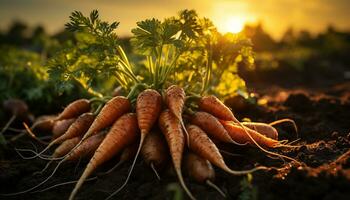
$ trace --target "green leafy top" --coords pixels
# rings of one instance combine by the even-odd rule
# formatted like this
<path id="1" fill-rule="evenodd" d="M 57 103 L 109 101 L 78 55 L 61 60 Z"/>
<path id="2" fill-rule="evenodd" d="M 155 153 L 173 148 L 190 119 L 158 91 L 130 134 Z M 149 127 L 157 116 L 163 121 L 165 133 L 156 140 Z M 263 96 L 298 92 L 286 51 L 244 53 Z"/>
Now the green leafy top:
<path id="1" fill-rule="evenodd" d="M 95 90 L 103 91 L 106 84 L 110 84 L 107 80 L 113 79 L 125 88 L 131 87 L 138 80 L 131 70 L 131 66 L 123 50 L 119 45 L 118 38 L 114 31 L 118 26 L 119 22 L 114 22 L 110 24 L 99 19 L 98 10 L 93 10 L 89 17 L 85 17 L 81 12 L 75 11 L 70 17 L 71 22 L 66 24 L 67 29 L 75 32 L 74 37 L 75 41 L 69 41 L 65 44 L 61 51 L 51 58 L 48 63 L 50 77 L 56 84 L 59 90 L 62 91 L 71 88 L 77 83 L 89 91 L 92 95 L 103 96 Z M 94 84 L 96 88 L 91 88 Z"/>
<path id="2" fill-rule="evenodd" d="M 114 32 L 114 30 L 118 27 L 119 23 L 120 22 L 114 22 L 110 24 L 107 22 L 101 21 L 99 18 L 99 14 L 97 10 L 93 10 L 90 14 L 90 16 L 89 17 L 85 17 L 81 12 L 77 11 L 73 12 L 70 18 L 71 21 L 65 25 L 67 30 L 74 32 L 84 32 L 88 31 L 89 32 L 93 35 L 100 39 L 106 40 L 106 42 L 112 42 L 117 45 L 117 36 Z"/>
<path id="3" fill-rule="evenodd" d="M 96 90 L 104 92 L 105 85 L 116 82 L 124 88 L 126 92 L 135 92 L 135 87 L 141 85 L 161 90 L 171 84 L 178 84 L 186 87 L 187 91 L 198 94 L 209 92 L 214 92 L 223 96 L 227 95 L 227 91 L 234 92 L 237 88 L 231 86 L 232 81 L 238 84 L 240 88 L 244 88 L 244 82 L 237 76 L 237 63 L 244 61 L 251 65 L 253 60 L 250 41 L 239 35 L 228 34 L 224 35 L 218 32 L 212 22 L 206 18 L 200 18 L 194 10 L 184 10 L 174 17 L 167 18 L 161 21 L 153 18 L 137 22 L 137 27 L 132 30 L 133 36 L 130 41 L 136 53 L 146 57 L 140 62 L 130 63 L 123 49 L 119 44 L 118 36 L 113 32 L 118 26 L 118 22 L 109 23 L 100 20 L 97 10 L 93 10 L 88 18 L 80 12 L 74 11 L 70 18 L 70 22 L 66 24 L 67 29 L 74 32 L 74 41 L 67 42 L 62 50 L 48 62 L 50 78 L 56 82 L 59 88 L 72 87 L 73 83 L 78 83 L 93 94 L 102 96 Z M 138 76 L 134 75 L 137 70 Z M 147 68 L 145 72 L 142 67 Z"/>

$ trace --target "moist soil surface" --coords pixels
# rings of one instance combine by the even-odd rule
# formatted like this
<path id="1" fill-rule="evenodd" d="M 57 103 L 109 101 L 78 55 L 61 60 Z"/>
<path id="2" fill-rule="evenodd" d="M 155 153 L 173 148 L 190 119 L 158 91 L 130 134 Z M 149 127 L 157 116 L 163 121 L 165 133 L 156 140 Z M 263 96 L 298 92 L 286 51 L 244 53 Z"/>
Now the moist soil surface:
<path id="1" fill-rule="evenodd" d="M 279 119 L 288 118 L 293 119 L 299 128 L 297 134 L 290 123 L 284 123 L 276 126 L 279 132 L 279 140 L 287 140 L 296 147 L 273 149 L 271 151 L 288 156 L 300 162 L 273 157 L 255 147 L 250 147 L 230 145 L 219 145 L 220 149 L 233 153 L 234 155 L 223 153 L 226 162 L 229 167 L 236 170 L 249 169 L 257 165 L 272 167 L 266 171 L 258 171 L 249 176 L 233 176 L 215 167 L 216 175 L 215 184 L 222 189 L 229 199 L 350 199 L 350 82 L 344 82 L 318 88 L 312 87 L 298 87 L 282 88 L 275 86 L 254 86 L 250 87 L 260 98 L 259 104 L 252 104 L 239 98 L 233 98 L 227 101 L 228 105 L 232 107 L 239 119 L 248 118 L 253 121 L 262 122 L 271 122 Z M 42 174 L 34 173 L 43 169 L 47 162 L 40 159 L 25 160 L 18 155 L 13 147 L 34 149 L 33 144 L 40 150 L 45 147 L 26 137 L 12 144 L 3 153 L 0 163 L 0 193 L 8 193 L 22 191 L 38 184 L 49 176 L 57 162 L 50 167 Z M 187 199 L 186 195 L 181 190 L 170 164 L 159 171 L 162 180 L 158 180 L 152 171 L 140 158 L 126 187 L 111 199 Z M 60 183 L 78 179 L 88 160 L 82 160 L 78 163 L 66 163 L 61 165 L 54 176 L 43 185 L 30 192 L 14 196 L 0 196 L 0 199 L 25 199 L 29 200 L 62 199 L 67 199 L 74 186 L 73 184 L 56 187 L 49 190 L 40 191 L 50 186 Z M 97 179 L 85 182 L 75 199 L 105 199 L 124 182 L 131 163 L 129 160 L 108 175 L 98 175 Z M 189 188 L 197 199 L 224 199 L 219 193 L 202 183 L 197 183 L 189 178 L 184 168 L 183 170 L 185 180 Z M 118 159 L 109 162 L 100 168 L 96 174 L 100 174 L 114 166 Z M 6 133 L 7 136 L 15 133 Z"/>

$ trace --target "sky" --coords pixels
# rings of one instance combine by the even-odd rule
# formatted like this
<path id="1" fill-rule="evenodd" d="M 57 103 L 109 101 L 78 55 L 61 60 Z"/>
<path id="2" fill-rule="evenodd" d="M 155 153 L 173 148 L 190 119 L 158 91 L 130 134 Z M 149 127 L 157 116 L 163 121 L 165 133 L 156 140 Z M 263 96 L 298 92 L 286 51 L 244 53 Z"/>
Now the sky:
<path id="1" fill-rule="evenodd" d="M 68 17 L 72 11 L 77 10 L 87 14 L 94 9 L 98 9 L 103 20 L 112 21 L 119 21 L 120 25 L 117 32 L 121 35 L 131 35 L 130 30 L 135 27 L 137 21 L 153 17 L 161 19 L 174 15 L 180 10 L 185 9 L 195 9 L 200 16 L 210 18 L 221 32 L 234 31 L 239 30 L 243 23 L 249 23 L 254 24 L 260 22 L 264 27 L 273 37 L 280 38 L 288 27 L 292 27 L 296 30 L 305 29 L 315 33 L 325 30 L 330 23 L 335 27 L 342 30 L 350 30 L 350 0 L 0 0 L 0 30 L 6 30 L 9 24 L 16 20 L 24 21 L 30 25 L 42 25 L 51 33 L 61 30 L 68 21 Z"/>

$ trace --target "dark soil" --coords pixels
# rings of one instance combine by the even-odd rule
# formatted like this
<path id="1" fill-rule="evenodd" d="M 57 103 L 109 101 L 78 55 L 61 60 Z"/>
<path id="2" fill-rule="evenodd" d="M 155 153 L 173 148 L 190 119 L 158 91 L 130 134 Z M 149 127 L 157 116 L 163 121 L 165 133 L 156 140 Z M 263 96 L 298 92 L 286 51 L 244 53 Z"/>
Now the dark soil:
<path id="1" fill-rule="evenodd" d="M 255 87 L 260 99 L 266 100 L 264 105 L 254 105 L 243 101 L 238 104 L 233 98 L 230 103 L 240 119 L 249 117 L 252 121 L 271 122 L 278 119 L 287 118 L 294 119 L 299 129 L 298 136 L 290 124 L 285 123 L 277 126 L 279 133 L 279 139 L 292 141 L 298 139 L 294 144 L 300 146 L 295 148 L 272 150 L 291 157 L 303 163 L 303 166 L 291 161 L 271 158 L 258 149 L 250 147 L 238 147 L 224 144 L 220 148 L 243 156 L 225 156 L 228 165 L 233 169 L 251 169 L 255 164 L 276 167 L 268 171 L 259 171 L 252 174 L 252 179 L 250 183 L 246 176 L 232 176 L 218 169 L 215 183 L 227 194 L 229 199 L 334 199 L 338 200 L 350 198 L 350 82 L 328 87 L 316 88 L 284 89 L 276 87 L 268 87 L 268 90 Z M 46 162 L 39 159 L 31 160 L 25 160 L 19 157 L 12 147 L 25 147 L 32 148 L 28 138 L 17 142 L 4 152 L 4 157 L 0 162 L 0 193 L 7 193 L 25 190 L 39 183 L 47 177 L 53 169 L 52 167 L 42 175 L 33 175 L 33 173 L 40 170 L 45 166 Z M 174 199 L 174 192 L 180 192 L 176 177 L 170 167 L 166 167 L 161 173 L 162 180 L 158 181 L 150 168 L 143 162 L 139 161 L 127 186 L 117 195 L 112 199 Z M 117 170 L 105 176 L 101 176 L 96 180 L 85 183 L 78 194 L 77 199 L 104 199 L 121 185 L 125 179 L 131 162 L 127 162 Z M 75 163 L 63 164 L 53 178 L 38 189 L 42 189 L 58 183 L 77 179 L 82 172 L 83 168 L 87 161 L 82 161 L 79 165 Z M 0 196 L 0 199 L 36 199 L 67 199 L 74 186 L 70 185 L 62 186 L 40 193 L 29 193 L 12 197 Z M 198 199 L 223 199 L 216 191 L 205 185 L 197 183 L 185 177 L 186 182 L 193 193 Z M 116 161 L 111 161 L 101 168 L 100 172 L 106 171 L 114 165 Z M 38 147 L 43 148 L 43 146 L 35 143 Z M 183 198 L 187 198 L 183 192 Z"/>

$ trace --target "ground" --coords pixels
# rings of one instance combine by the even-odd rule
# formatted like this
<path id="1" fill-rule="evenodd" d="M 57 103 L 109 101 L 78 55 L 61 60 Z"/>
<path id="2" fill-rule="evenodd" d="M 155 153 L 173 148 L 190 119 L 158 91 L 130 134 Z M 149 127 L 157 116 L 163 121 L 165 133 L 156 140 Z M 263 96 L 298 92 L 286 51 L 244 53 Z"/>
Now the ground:
<path id="1" fill-rule="evenodd" d="M 227 102 L 233 109 L 239 118 L 248 118 L 253 121 L 270 122 L 278 119 L 287 118 L 294 119 L 299 130 L 297 135 L 289 124 L 278 125 L 279 139 L 292 141 L 298 139 L 294 144 L 300 147 L 274 150 L 304 163 L 303 166 L 288 160 L 274 159 L 268 156 L 263 152 L 253 147 L 238 147 L 231 145 L 222 145 L 220 148 L 242 156 L 232 156 L 224 154 L 225 159 L 230 167 L 235 170 L 252 168 L 256 164 L 274 167 L 267 171 L 260 171 L 253 173 L 249 179 L 245 176 L 232 176 L 216 168 L 216 178 L 215 183 L 227 194 L 229 199 L 338 199 L 350 199 L 350 93 L 350 82 L 343 82 L 320 87 L 281 87 L 251 85 L 250 88 L 261 98 L 262 105 L 254 105 L 235 99 Z M 39 159 L 31 160 L 22 160 L 12 148 L 26 146 L 32 148 L 26 138 L 14 144 L 4 152 L 4 158 L 0 163 L 0 193 L 6 193 L 24 190 L 37 184 L 48 176 L 53 169 L 52 167 L 42 175 L 32 174 L 45 166 L 46 162 Z M 161 173 L 161 181 L 157 180 L 152 171 L 143 162 L 139 161 L 127 186 L 117 195 L 112 199 L 177 199 L 174 194 L 179 192 L 176 176 L 170 167 L 166 167 Z M 125 179 L 130 163 L 129 161 L 113 172 L 105 176 L 100 176 L 95 180 L 85 183 L 78 194 L 77 199 L 104 199 L 121 185 Z M 63 164 L 53 178 L 38 189 L 43 189 L 54 184 L 77 179 L 82 172 L 85 161 L 82 161 L 79 165 L 72 163 Z M 0 196 L 0 199 L 42 199 L 67 199 L 73 187 L 73 184 L 54 188 L 50 190 L 38 193 L 29 193 L 12 197 Z M 216 191 L 204 185 L 185 178 L 186 182 L 193 193 L 198 199 L 223 199 Z M 117 161 L 111 161 L 101 168 L 100 172 L 108 170 Z M 33 143 L 38 147 L 43 148 L 39 144 Z M 183 193 L 183 198 L 188 198 Z"/>

